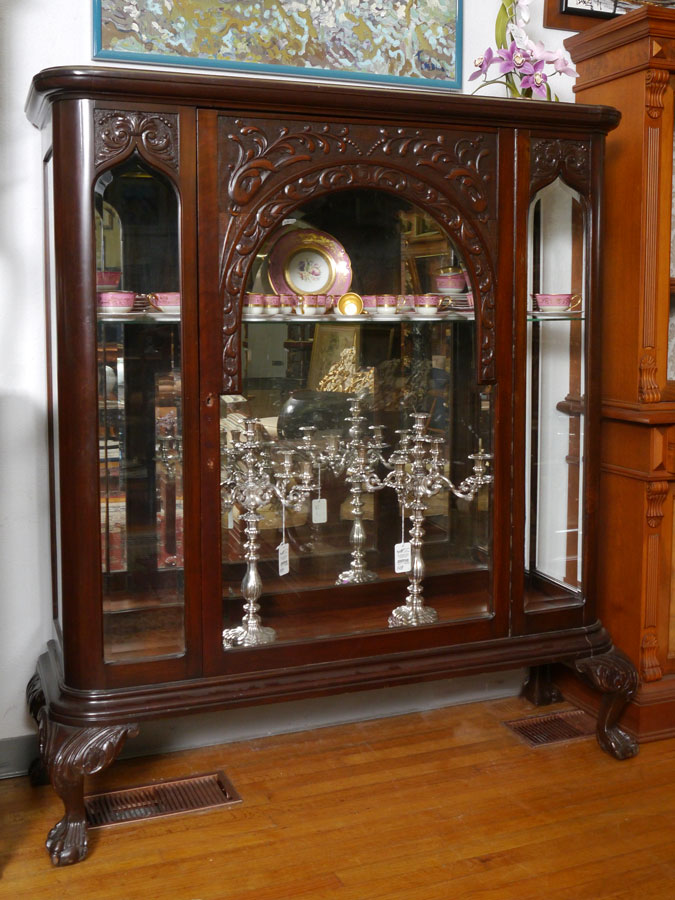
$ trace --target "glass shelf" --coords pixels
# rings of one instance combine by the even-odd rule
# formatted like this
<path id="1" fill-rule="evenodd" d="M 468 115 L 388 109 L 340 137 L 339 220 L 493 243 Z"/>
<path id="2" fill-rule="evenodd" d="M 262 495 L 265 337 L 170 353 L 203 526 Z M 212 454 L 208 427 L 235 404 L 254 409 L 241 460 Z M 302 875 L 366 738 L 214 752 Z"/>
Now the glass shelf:
<path id="1" fill-rule="evenodd" d="M 527 321 L 536 322 L 543 322 L 552 321 L 556 322 L 565 321 L 585 321 L 585 315 L 577 312 L 567 312 L 543 313 L 536 311 L 527 311 Z"/>
<path id="2" fill-rule="evenodd" d="M 431 315 L 422 315 L 411 313 L 372 316 L 365 314 L 354 316 L 327 314 L 314 316 L 306 315 L 248 315 L 244 314 L 242 318 L 243 322 L 260 324 L 265 322 L 291 324 L 318 323 L 324 322 L 367 325 L 372 324 L 400 322 L 429 323 L 448 320 L 462 321 L 475 319 L 475 314 L 473 310 L 467 311 L 448 310 Z"/>

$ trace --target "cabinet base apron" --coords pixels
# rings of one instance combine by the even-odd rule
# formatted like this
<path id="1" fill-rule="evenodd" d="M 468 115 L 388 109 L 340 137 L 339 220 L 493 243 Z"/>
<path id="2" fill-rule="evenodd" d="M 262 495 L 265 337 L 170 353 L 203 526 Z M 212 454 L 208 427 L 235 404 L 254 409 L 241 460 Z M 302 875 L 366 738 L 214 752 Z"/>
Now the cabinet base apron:
<path id="1" fill-rule="evenodd" d="M 560 661 L 601 694 L 596 734 L 600 747 L 616 759 L 626 759 L 637 754 L 637 742 L 617 725 L 625 706 L 637 691 L 638 675 L 630 660 L 612 646 L 607 632 L 597 624 L 585 630 L 491 641 L 469 647 L 456 646 L 409 654 L 381 658 L 326 663 L 318 674 L 315 666 L 281 673 L 270 670 L 267 678 L 231 677 L 158 685 L 122 691 L 72 692 L 64 685 L 55 643 L 50 644 L 27 688 L 28 709 L 38 725 L 39 757 L 31 769 L 31 780 L 35 783 L 48 777 L 64 805 L 64 815 L 49 831 L 45 845 L 54 865 L 69 865 L 85 859 L 89 850 L 84 802 L 84 777 L 102 771 L 117 758 L 127 738 L 137 736 L 139 721 L 216 709 L 317 696 L 329 692 L 366 689 L 527 665 L 537 656 L 528 685 L 538 684 L 537 690 L 526 687 L 523 693 L 536 704 L 555 702 L 555 690 L 550 681 L 551 663 Z"/>

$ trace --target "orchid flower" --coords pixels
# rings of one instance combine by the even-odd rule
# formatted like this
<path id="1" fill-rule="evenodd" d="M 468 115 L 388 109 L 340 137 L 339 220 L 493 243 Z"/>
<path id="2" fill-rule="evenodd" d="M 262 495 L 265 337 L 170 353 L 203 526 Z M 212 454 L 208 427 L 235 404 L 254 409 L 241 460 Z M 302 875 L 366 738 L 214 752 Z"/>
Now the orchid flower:
<path id="1" fill-rule="evenodd" d="M 543 71 L 545 63 L 544 60 L 538 60 L 532 67 L 532 72 L 524 75 L 521 81 L 521 90 L 531 89 L 533 94 L 545 99 L 547 95 L 547 76 Z"/>
<path id="2" fill-rule="evenodd" d="M 489 47 L 474 62 L 475 70 L 469 77 L 470 81 L 483 77 L 474 92 L 491 85 L 499 83 L 503 84 L 511 96 L 519 98 L 539 97 L 545 99 L 558 99 L 551 88 L 549 79 L 555 75 L 565 75 L 575 79 L 577 73 L 562 48 L 548 50 L 541 41 L 533 42 L 524 28 L 530 22 L 530 7 L 533 0 L 502 0 L 495 23 L 496 51 Z M 495 77 L 489 74 L 489 69 L 496 64 L 498 73 Z M 546 66 L 551 67 L 547 73 Z"/>
<path id="3" fill-rule="evenodd" d="M 516 24 L 520 27 L 522 27 L 530 21 L 530 14 L 529 5 L 532 0 L 516 0 L 514 13 L 515 15 Z"/>
<path id="4" fill-rule="evenodd" d="M 470 81 L 475 79 L 482 75 L 486 75 L 487 71 L 493 63 L 497 60 L 497 56 L 493 52 L 492 48 L 488 47 L 482 56 L 478 57 L 474 61 L 474 66 L 476 67 L 476 71 L 469 76 Z"/>
<path id="5" fill-rule="evenodd" d="M 519 48 L 515 41 L 512 41 L 510 47 L 498 50 L 498 55 L 502 61 L 499 66 L 499 70 L 501 74 L 511 73 L 521 69 L 529 61 L 529 55 L 525 49 Z"/>

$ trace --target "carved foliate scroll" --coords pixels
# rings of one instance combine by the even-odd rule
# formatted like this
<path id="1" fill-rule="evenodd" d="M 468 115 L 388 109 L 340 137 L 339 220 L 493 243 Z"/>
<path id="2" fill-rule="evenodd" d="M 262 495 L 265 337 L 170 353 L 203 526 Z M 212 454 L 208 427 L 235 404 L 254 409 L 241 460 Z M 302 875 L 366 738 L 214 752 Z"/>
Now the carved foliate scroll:
<path id="1" fill-rule="evenodd" d="M 151 162 L 158 162 L 171 169 L 177 170 L 179 159 L 178 128 L 178 115 L 168 113 L 149 113 L 94 109 L 94 141 L 95 163 L 97 167 L 113 160 L 119 156 L 125 156 L 134 149 Z"/>
<path id="2" fill-rule="evenodd" d="M 648 482 L 646 488 L 647 511 L 646 514 L 648 525 L 653 528 L 660 526 L 664 513 L 664 505 L 669 492 L 669 483 L 665 481 L 659 481 L 657 482 Z"/>
<path id="3" fill-rule="evenodd" d="M 657 365 L 655 357 L 650 354 L 646 354 L 641 358 L 639 366 L 638 387 L 638 398 L 639 402 L 652 403 L 660 401 L 660 389 L 656 379 L 657 371 Z"/>
<path id="4" fill-rule="evenodd" d="M 229 201 L 221 268 L 220 288 L 223 301 L 223 391 L 236 390 L 240 359 L 237 329 L 241 294 L 256 252 L 272 231 L 301 203 L 326 193 L 347 188 L 374 188 L 400 195 L 431 214 L 445 229 L 460 250 L 478 288 L 477 316 L 480 345 L 479 377 L 483 383 L 495 380 L 494 292 L 493 261 L 496 251 L 493 229 L 496 218 L 496 136 L 433 132 L 429 130 L 324 124 L 304 124 L 282 127 L 269 123 L 237 121 L 231 122 L 225 137 L 231 162 L 224 168 L 221 185 Z"/>
<path id="5" fill-rule="evenodd" d="M 55 790 L 64 803 L 64 815 L 49 832 L 46 845 L 54 865 L 69 865 L 85 859 L 88 851 L 87 828 L 84 801 L 84 776 L 95 774 L 111 764 L 118 755 L 127 737 L 138 734 L 138 725 L 130 724 L 83 728 L 74 728 L 50 721 L 40 680 L 36 673 L 27 686 L 27 697 L 30 713 L 38 724 L 41 760 Z"/>
<path id="6" fill-rule="evenodd" d="M 551 138 L 540 138 L 532 140 L 531 151 L 531 181 L 533 193 L 558 177 L 584 194 L 589 191 L 591 176 L 591 145 L 589 141 L 566 140 Z"/>
<path id="7" fill-rule="evenodd" d="M 635 756 L 638 751 L 637 741 L 619 727 L 618 722 L 629 700 L 636 694 L 639 682 L 637 670 L 628 657 L 615 647 L 608 653 L 576 660 L 572 665 L 590 684 L 602 692 L 603 696 L 598 715 L 596 737 L 601 748 L 617 759 L 626 759 Z"/>
<path id="8" fill-rule="evenodd" d="M 653 119 L 657 119 L 661 117 L 664 106 L 664 96 L 670 80 L 670 71 L 667 69 L 653 69 L 646 72 L 646 107 L 648 116 Z"/>

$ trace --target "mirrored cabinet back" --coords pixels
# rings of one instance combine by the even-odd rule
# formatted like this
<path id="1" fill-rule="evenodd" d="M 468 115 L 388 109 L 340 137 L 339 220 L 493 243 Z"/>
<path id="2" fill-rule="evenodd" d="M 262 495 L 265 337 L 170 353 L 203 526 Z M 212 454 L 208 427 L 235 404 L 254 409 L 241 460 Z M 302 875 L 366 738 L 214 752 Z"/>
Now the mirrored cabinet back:
<path id="1" fill-rule="evenodd" d="M 429 88 L 390 89 L 351 83 L 87 68 L 46 70 L 35 77 L 26 111 L 42 133 L 45 195 L 55 637 L 41 657 L 27 693 L 41 735 L 41 763 L 64 802 L 65 814 L 46 841 L 55 864 L 75 863 L 87 854 L 82 779 L 112 762 L 141 720 L 522 666 L 532 667 L 527 693 L 538 704 L 554 698 L 548 666 L 561 661 L 603 694 L 597 740 L 617 759 L 635 754 L 637 745 L 616 723 L 638 680 L 635 672 L 596 616 L 599 406 L 597 352 L 601 194 L 605 134 L 619 122 L 613 108 L 473 98 Z"/>

